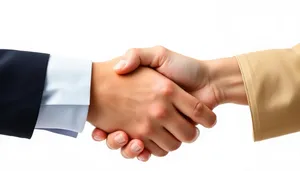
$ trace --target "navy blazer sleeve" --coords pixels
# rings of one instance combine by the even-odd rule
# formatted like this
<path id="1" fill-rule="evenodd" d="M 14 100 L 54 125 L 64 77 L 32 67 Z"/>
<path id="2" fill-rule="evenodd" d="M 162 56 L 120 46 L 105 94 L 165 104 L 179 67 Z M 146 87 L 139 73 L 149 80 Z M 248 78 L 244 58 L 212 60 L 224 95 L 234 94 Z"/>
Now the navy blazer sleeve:
<path id="1" fill-rule="evenodd" d="M 39 112 L 42 97 L 44 88 L 49 56 L 49 54 L 11 50 L 0 50 L 0 134 L 30 139 L 33 133 Z"/>

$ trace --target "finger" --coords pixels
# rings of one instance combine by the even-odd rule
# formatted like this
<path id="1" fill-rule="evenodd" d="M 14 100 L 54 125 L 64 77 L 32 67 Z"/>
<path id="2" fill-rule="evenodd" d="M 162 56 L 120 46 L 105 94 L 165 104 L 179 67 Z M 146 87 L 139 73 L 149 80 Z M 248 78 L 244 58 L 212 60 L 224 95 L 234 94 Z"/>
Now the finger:
<path id="1" fill-rule="evenodd" d="M 166 156 L 168 153 L 168 152 L 162 149 L 156 144 L 151 140 L 148 140 L 144 142 L 146 150 L 147 148 L 149 152 L 155 156 L 160 157 Z"/>
<path id="2" fill-rule="evenodd" d="M 152 139 L 159 147 L 168 152 L 177 150 L 181 145 L 181 142 L 174 137 L 169 131 L 164 128 L 160 128 L 162 129 L 156 134 L 152 137 Z"/>
<path id="3" fill-rule="evenodd" d="M 198 137 L 199 135 L 199 131 L 195 125 L 191 123 L 187 120 L 178 112 L 177 112 L 175 108 L 173 108 L 174 111 L 170 112 L 173 114 L 166 120 L 165 120 L 163 124 L 166 130 L 167 130 L 179 140 L 179 141 L 184 142 L 190 143 L 195 141 Z"/>
<path id="4" fill-rule="evenodd" d="M 106 143 L 108 147 L 109 148 L 114 150 L 118 149 L 122 147 L 128 143 L 128 139 L 129 139 L 127 134 L 125 132 L 121 131 L 117 131 L 115 132 L 114 132 L 108 135 Z"/>
<path id="5" fill-rule="evenodd" d="M 146 149 L 145 149 L 138 155 L 137 159 L 138 157 L 138 160 L 145 162 L 149 160 L 151 156 L 151 153 Z"/>
<path id="6" fill-rule="evenodd" d="M 106 132 L 100 129 L 96 128 L 95 128 L 92 133 L 92 136 L 95 141 L 102 141 L 106 139 L 107 137 L 107 136 Z"/>
<path id="7" fill-rule="evenodd" d="M 207 128 L 211 128 L 215 124 L 216 120 L 216 114 L 210 109 L 205 105 L 198 100 L 198 99 L 186 92 L 178 86 L 175 85 L 177 90 L 173 92 L 173 103 L 177 110 L 181 111 L 180 112 L 188 117 L 195 122 L 202 125 Z"/>
<path id="8" fill-rule="evenodd" d="M 165 48 L 160 46 L 154 46 L 156 47 L 146 48 L 139 48 L 131 49 L 125 53 L 125 54 L 117 64 L 115 65 L 114 70 L 119 74 L 125 74 L 129 73 L 133 71 L 141 65 L 145 66 L 149 66 L 153 68 L 158 67 L 160 67 L 164 63 L 168 49 Z"/>
<path id="9" fill-rule="evenodd" d="M 141 140 L 135 139 L 133 140 L 132 140 L 125 146 L 121 149 L 121 153 L 124 158 L 134 158 L 138 156 L 144 149 L 144 144 Z"/>

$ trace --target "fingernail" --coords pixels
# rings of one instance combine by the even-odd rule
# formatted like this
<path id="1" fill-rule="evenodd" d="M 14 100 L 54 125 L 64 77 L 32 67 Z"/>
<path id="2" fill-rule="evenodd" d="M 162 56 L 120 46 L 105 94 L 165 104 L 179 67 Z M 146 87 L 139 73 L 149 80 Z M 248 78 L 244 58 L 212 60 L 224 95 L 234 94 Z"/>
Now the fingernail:
<path id="1" fill-rule="evenodd" d="M 208 127 L 213 127 L 216 123 L 216 115 L 214 114 L 207 114 L 206 117 L 207 115 L 206 120 L 208 124 Z"/>
<path id="2" fill-rule="evenodd" d="M 216 118 L 212 126 L 213 127 L 216 125 L 217 121 Z"/>
<path id="3" fill-rule="evenodd" d="M 122 152 L 122 156 L 127 159 L 129 159 L 128 155 L 124 152 Z"/>
<path id="4" fill-rule="evenodd" d="M 94 136 L 94 139 L 97 141 L 102 141 L 103 139 L 99 136 Z"/>
<path id="5" fill-rule="evenodd" d="M 193 142 L 197 140 L 200 134 L 200 132 L 198 128 L 196 128 L 196 133 L 195 138 L 190 142 Z"/>
<path id="6" fill-rule="evenodd" d="M 114 67 L 115 70 L 117 70 L 121 69 L 125 67 L 127 62 L 124 60 L 120 60 Z"/>
<path id="7" fill-rule="evenodd" d="M 97 135 L 95 137 L 94 135 L 94 140 L 98 141 L 102 141 L 104 139 Z"/>
<path id="8" fill-rule="evenodd" d="M 147 159 L 141 156 L 136 157 L 138 158 L 138 160 L 145 162 Z"/>
<path id="9" fill-rule="evenodd" d="M 131 145 L 131 149 L 133 152 L 137 152 L 136 153 L 141 151 L 142 148 L 136 143 L 134 143 Z"/>
<path id="10" fill-rule="evenodd" d="M 94 140 L 99 141 L 103 140 L 98 136 L 94 136 Z"/>
<path id="11" fill-rule="evenodd" d="M 123 135 L 122 134 L 118 134 L 114 139 L 117 143 L 121 144 L 125 143 L 125 139 Z"/>

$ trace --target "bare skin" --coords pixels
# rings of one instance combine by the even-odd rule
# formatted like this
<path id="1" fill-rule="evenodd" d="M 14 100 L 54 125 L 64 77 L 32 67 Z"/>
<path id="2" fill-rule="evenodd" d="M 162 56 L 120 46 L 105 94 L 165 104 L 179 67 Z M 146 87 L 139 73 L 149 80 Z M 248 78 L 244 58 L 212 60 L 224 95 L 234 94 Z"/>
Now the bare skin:
<path id="1" fill-rule="evenodd" d="M 97 128 L 109 133 L 120 130 L 126 132 L 129 137 L 138 139 L 144 143 L 140 146 L 135 146 L 133 149 L 137 152 L 142 152 L 144 147 L 151 153 L 157 156 L 164 156 L 170 151 L 178 149 L 182 142 L 192 142 L 198 137 L 199 132 L 193 122 L 199 122 L 203 116 L 209 119 L 205 124 L 209 127 L 215 122 L 215 114 L 206 106 L 193 96 L 185 91 L 172 81 L 168 79 L 164 76 L 147 67 L 141 67 L 130 73 L 124 76 L 116 74 L 112 67 L 121 59 L 116 58 L 110 61 L 97 63 L 93 63 L 92 77 L 91 100 L 88 116 L 88 121 Z"/>
<path id="2" fill-rule="evenodd" d="M 241 74 L 238 64 L 235 58 L 225 58 L 214 60 L 202 61 L 179 54 L 160 46 L 155 47 L 138 49 L 132 49 L 128 51 L 114 68 L 116 73 L 123 75 L 132 72 L 140 66 L 147 66 L 162 74 L 173 81 L 199 100 L 210 109 L 212 110 L 218 105 L 226 103 L 233 103 L 247 105 L 247 99 Z M 131 158 L 138 157 L 139 160 L 146 161 L 150 158 L 151 153 L 145 148 L 143 151 L 139 152 L 132 150 L 131 146 L 137 145 L 142 146 L 144 145 L 143 141 L 139 139 L 133 139 L 123 131 L 117 131 L 108 135 L 108 137 L 105 131 L 96 128 L 92 135 L 95 140 L 104 140 L 107 136 L 107 144 L 109 148 L 114 149 L 122 148 L 121 153 L 125 158 Z M 207 127 L 211 127 L 214 125 L 208 125 L 211 123 L 210 118 L 205 116 L 201 117 L 195 122 Z M 125 141 L 121 143 L 115 140 L 117 136 L 122 136 Z"/>

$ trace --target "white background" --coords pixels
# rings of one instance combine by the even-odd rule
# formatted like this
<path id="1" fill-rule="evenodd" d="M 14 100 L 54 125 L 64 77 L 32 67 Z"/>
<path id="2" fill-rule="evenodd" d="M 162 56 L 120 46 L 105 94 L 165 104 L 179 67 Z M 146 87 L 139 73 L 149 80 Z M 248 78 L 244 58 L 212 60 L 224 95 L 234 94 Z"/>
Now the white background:
<path id="1" fill-rule="evenodd" d="M 138 0 L 134 1 L 126 0 L 78 1 L 74 0 L 44 1 L 20 1 L 8 0 L 0 2 L 0 48 L 8 48 L 46 52 L 64 57 L 83 58 L 101 61 L 122 55 L 129 48 L 162 45 L 170 49 L 195 58 L 206 59 L 225 57 L 247 52 L 271 48 L 281 48 L 290 47 L 300 42 L 300 2 L 285 0 L 196 0 L 192 1 L 184 0 L 180 1 L 172 0 Z M 229 170 L 233 171 L 274 170 L 300 170 L 300 133 L 293 134 L 257 143 L 253 143 L 251 117 L 247 106 L 230 105 L 219 106 L 215 111 L 218 115 L 218 122 L 215 128 L 209 130 L 199 127 L 201 131 L 201 137 L 193 144 L 185 144 L 178 150 L 163 158 L 152 157 L 149 162 L 143 163 L 136 160 L 127 160 L 122 158 L 118 151 L 110 151 L 104 143 L 96 143 L 90 137 L 92 128 L 88 123 L 83 133 L 76 139 L 62 136 L 42 131 L 36 131 L 31 140 L 0 136 L 0 171 L 21 170 L 42 171 L 92 170 L 121 170 L 144 171 L 186 169 L 212 171 Z"/>

